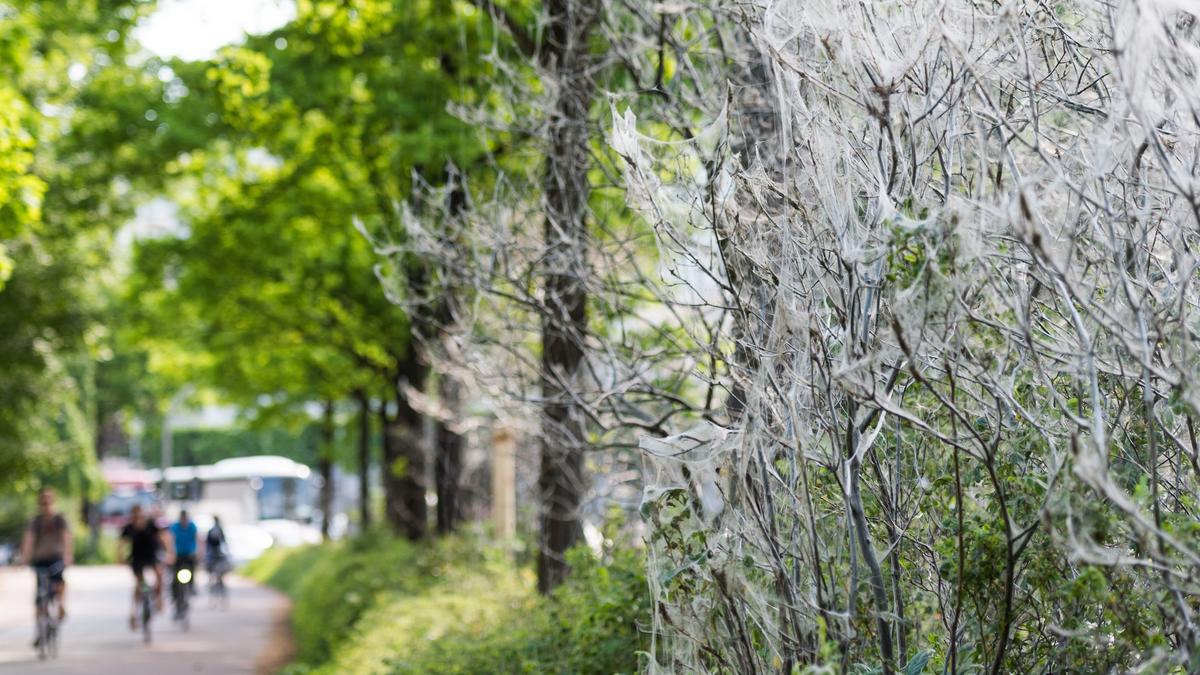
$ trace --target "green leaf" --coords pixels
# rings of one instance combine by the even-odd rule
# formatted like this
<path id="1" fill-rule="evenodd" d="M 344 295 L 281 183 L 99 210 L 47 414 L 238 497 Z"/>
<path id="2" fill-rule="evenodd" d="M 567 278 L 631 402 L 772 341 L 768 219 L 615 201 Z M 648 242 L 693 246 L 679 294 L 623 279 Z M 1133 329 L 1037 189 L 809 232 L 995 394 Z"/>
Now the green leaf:
<path id="1" fill-rule="evenodd" d="M 931 652 L 927 650 L 915 654 L 905 668 L 905 675 L 919 675 L 923 673 L 931 657 Z"/>

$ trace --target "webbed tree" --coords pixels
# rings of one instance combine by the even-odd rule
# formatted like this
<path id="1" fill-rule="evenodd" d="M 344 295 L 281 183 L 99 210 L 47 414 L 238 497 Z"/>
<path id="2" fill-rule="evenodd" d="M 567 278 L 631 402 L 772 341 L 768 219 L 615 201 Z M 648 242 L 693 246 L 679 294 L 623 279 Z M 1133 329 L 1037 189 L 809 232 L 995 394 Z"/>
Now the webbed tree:
<path id="1" fill-rule="evenodd" d="M 700 416 L 717 404 L 713 391 L 685 375 L 696 366 L 679 340 L 692 339 L 663 319 L 679 308 L 666 302 L 657 283 L 652 231 L 625 208 L 615 155 L 605 142 L 610 99 L 642 109 L 685 92 L 687 79 L 675 76 L 677 53 L 688 48 L 668 18 L 675 10 L 604 1 L 554 1 L 539 3 L 479 1 L 457 6 L 462 21 L 469 25 L 481 14 L 488 19 L 484 40 L 493 42 L 487 95 L 478 100 L 455 101 L 454 113 L 475 126 L 487 141 L 489 170 L 465 171 L 471 205 L 465 213 L 451 214 L 449 207 L 407 211 L 408 231 L 420 234 L 380 246 L 400 277 L 404 259 L 415 256 L 437 261 L 471 302 L 461 302 L 453 324 L 442 329 L 453 337 L 459 371 L 506 422 L 528 439 L 537 480 L 526 487 L 536 492 L 539 589 L 548 593 L 566 577 L 565 552 L 580 541 L 584 520 L 601 521 L 607 497 L 628 504 L 636 485 L 636 435 L 666 433 L 667 421 L 678 415 Z M 449 204 L 446 190 L 431 201 Z"/>
<path id="2" fill-rule="evenodd" d="M 738 308 L 712 358 L 739 354 L 744 406 L 731 425 L 703 425 L 667 439 L 644 441 L 650 472 L 644 512 L 653 528 L 650 578 L 657 601 L 653 671 L 786 672 L 805 665 L 888 672 L 991 672 L 1185 670 L 1195 666 L 1196 546 L 1193 498 L 1197 474 L 1193 400 L 1197 203 L 1195 189 L 1197 16 L 1179 3 L 815 3 L 781 0 L 718 7 L 725 81 L 709 81 L 708 133 L 685 143 L 664 143 L 650 119 L 620 114 L 615 126 L 633 202 L 658 227 L 665 260 L 705 261 L 713 244 L 721 256 L 704 267 L 716 284 L 689 284 L 713 306 Z"/>

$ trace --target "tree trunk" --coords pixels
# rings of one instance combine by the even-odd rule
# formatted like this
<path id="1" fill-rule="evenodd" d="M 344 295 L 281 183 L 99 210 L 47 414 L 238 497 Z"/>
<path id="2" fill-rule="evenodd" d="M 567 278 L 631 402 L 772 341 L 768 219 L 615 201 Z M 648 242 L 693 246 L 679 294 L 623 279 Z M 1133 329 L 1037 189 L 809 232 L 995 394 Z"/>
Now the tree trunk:
<path id="1" fill-rule="evenodd" d="M 369 398 L 364 391 L 357 391 L 356 396 L 360 408 L 359 425 L 358 450 L 359 490 L 360 525 L 362 530 L 368 529 L 372 523 L 370 504 L 370 443 L 371 423 L 370 419 L 371 411 Z"/>
<path id="2" fill-rule="evenodd" d="M 399 499 L 400 501 L 399 487 L 394 474 L 394 469 L 399 458 L 398 451 L 398 443 L 392 438 L 396 434 L 395 421 L 387 414 L 387 406 L 385 402 L 380 406 L 379 415 L 382 451 L 381 480 L 384 493 L 384 518 L 393 531 L 397 533 L 401 531 L 401 522 L 398 516 L 400 512 Z"/>
<path id="3" fill-rule="evenodd" d="M 436 425 L 436 433 L 437 457 L 435 467 L 435 482 L 438 500 L 437 505 L 437 530 L 439 534 L 447 534 L 454 531 L 461 519 L 461 506 L 459 502 L 459 485 L 462 469 L 463 437 L 452 428 L 452 422 L 439 421 Z M 461 384 L 451 376 L 444 375 L 439 378 L 440 401 L 452 420 L 459 420 L 461 407 Z"/>
<path id="4" fill-rule="evenodd" d="M 426 503 L 425 462 L 419 436 L 419 429 L 395 419 L 390 419 L 386 428 L 386 444 L 390 447 L 392 460 L 385 469 L 384 484 L 388 494 L 388 522 L 395 532 L 411 540 L 422 540 L 427 534 L 428 507 Z"/>
<path id="5" fill-rule="evenodd" d="M 492 437 L 491 485 L 491 513 L 495 529 L 495 536 L 499 539 L 504 540 L 516 536 L 516 496 L 515 481 L 516 469 L 515 465 L 516 441 L 513 430 L 507 426 L 501 425 L 494 430 Z"/>
<path id="6" fill-rule="evenodd" d="M 328 542 L 333 503 L 333 491 L 332 458 L 334 438 L 333 401 L 326 401 L 321 428 L 321 445 L 318 455 L 318 470 L 322 479 L 319 495 L 319 506 L 322 515 L 320 526 L 321 537 Z"/>
<path id="7" fill-rule="evenodd" d="M 462 518 L 462 504 L 460 498 L 460 489 L 464 440 L 454 427 L 454 423 L 462 419 L 462 384 L 450 373 L 442 373 L 438 379 L 439 397 L 448 421 L 438 421 L 435 429 L 436 445 L 435 483 L 438 497 L 437 528 L 439 534 L 447 534 L 453 531 Z M 454 278 L 455 271 L 444 267 L 441 271 L 443 286 L 433 314 L 435 324 L 427 337 L 432 340 L 437 331 L 448 330 L 457 323 L 458 298 L 455 284 L 447 281 Z M 451 224 L 461 220 L 467 209 L 468 196 L 463 178 L 453 164 L 446 167 L 447 201 L 447 214 L 450 220 L 442 234 L 448 243 L 454 242 Z"/>
<path id="8" fill-rule="evenodd" d="M 96 461 L 101 462 L 127 442 L 121 426 L 120 413 L 100 412 L 97 417 L 95 451 Z M 88 552 L 93 553 L 99 549 L 100 527 L 100 511 L 91 499 L 92 487 L 89 483 L 85 488 L 80 507 L 81 522 L 88 528 Z"/>
<path id="9" fill-rule="evenodd" d="M 388 456 L 384 468 L 384 483 L 387 494 L 388 520 L 393 530 L 411 540 L 423 539 L 428 534 L 428 507 L 426 502 L 427 482 L 426 478 L 427 468 L 426 454 L 421 437 L 421 415 L 408 402 L 403 385 L 407 382 L 423 382 L 428 370 L 414 358 L 404 365 L 404 373 L 396 382 L 397 412 L 394 418 L 385 417 L 385 452 Z"/>
<path id="10" fill-rule="evenodd" d="M 542 309 L 542 383 L 543 405 L 541 462 L 538 485 L 541 502 L 541 522 L 538 580 L 539 591 L 547 593 L 562 583 L 568 571 L 564 555 L 580 538 L 579 510 L 585 489 L 583 470 L 584 422 L 573 392 L 580 384 L 584 334 L 586 330 L 587 270 L 587 206 L 590 189 L 589 116 L 595 90 L 588 55 L 588 38 L 600 9 L 599 0 L 547 0 L 542 60 L 559 84 L 551 109 L 544 183 L 544 245 L 545 305 Z"/>

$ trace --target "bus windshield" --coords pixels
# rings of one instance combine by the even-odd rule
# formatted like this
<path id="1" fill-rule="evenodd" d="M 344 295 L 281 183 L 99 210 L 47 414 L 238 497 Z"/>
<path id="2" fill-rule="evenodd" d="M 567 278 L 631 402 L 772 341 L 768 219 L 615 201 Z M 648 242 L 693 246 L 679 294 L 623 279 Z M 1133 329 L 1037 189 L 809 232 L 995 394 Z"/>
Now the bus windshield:
<path id="1" fill-rule="evenodd" d="M 262 477 L 261 486 L 257 491 L 259 518 L 263 520 L 285 519 L 292 520 L 305 520 L 312 517 L 313 513 L 311 487 L 307 480 L 291 477 Z"/>

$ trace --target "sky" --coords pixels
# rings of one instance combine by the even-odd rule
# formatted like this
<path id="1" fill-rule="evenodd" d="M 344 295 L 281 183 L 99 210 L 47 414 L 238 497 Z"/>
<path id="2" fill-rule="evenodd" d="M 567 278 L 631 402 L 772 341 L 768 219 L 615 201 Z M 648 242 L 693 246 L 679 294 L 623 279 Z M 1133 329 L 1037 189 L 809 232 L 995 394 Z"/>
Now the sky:
<path id="1" fill-rule="evenodd" d="M 163 57 L 176 57 L 187 60 L 208 59 L 221 47 L 241 40 L 246 33 L 256 34 L 268 32 L 283 25 L 295 16 L 295 3 L 291 0 L 160 0 L 157 10 L 134 30 L 134 36 L 147 50 Z"/>

